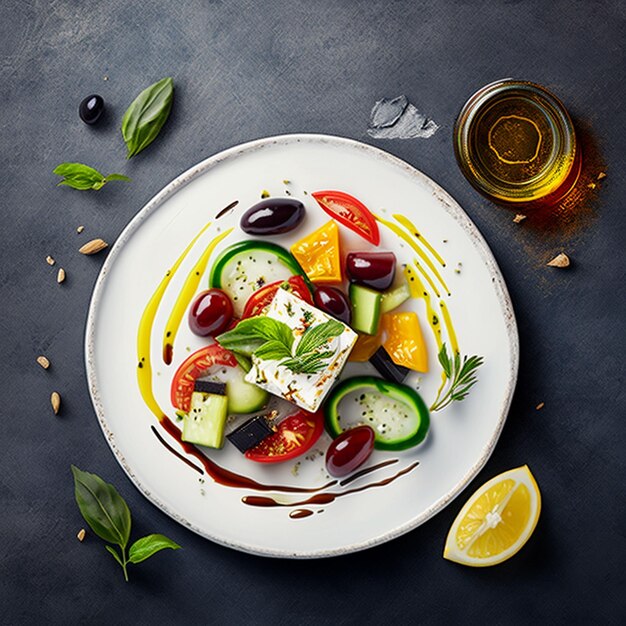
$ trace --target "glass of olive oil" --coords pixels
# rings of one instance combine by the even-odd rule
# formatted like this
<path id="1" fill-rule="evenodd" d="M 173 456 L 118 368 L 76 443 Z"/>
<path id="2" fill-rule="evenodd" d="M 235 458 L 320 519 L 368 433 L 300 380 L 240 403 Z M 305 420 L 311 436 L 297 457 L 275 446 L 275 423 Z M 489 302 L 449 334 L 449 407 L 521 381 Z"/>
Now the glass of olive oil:
<path id="1" fill-rule="evenodd" d="M 476 189 L 496 202 L 517 206 L 527 206 L 555 204 L 571 190 L 579 176 L 581 167 L 581 154 L 571 119 L 562 103 L 546 89 L 534 83 L 507 79 L 492 83 L 480 89 L 466 103 L 458 116 L 454 130 L 454 144 L 457 161 L 465 176 Z"/>

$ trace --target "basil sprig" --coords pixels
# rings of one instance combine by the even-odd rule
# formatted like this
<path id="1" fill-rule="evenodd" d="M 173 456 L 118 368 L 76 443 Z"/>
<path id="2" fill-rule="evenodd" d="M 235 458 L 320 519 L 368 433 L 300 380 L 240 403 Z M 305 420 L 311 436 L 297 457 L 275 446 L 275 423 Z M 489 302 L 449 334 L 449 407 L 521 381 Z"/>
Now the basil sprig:
<path id="1" fill-rule="evenodd" d="M 333 356 L 333 351 L 323 349 L 331 339 L 342 334 L 345 326 L 336 320 L 332 320 L 307 328 L 293 351 L 294 336 L 292 330 L 287 324 L 265 316 L 258 316 L 243 320 L 232 330 L 218 336 L 216 340 L 225 348 L 245 356 L 253 355 L 262 360 L 279 360 L 280 364 L 295 373 L 313 374 L 323 370 L 328 364 L 327 360 Z"/>
<path id="2" fill-rule="evenodd" d="M 112 484 L 104 482 L 98 475 L 82 471 L 73 465 L 71 467 L 74 478 L 75 498 L 81 514 L 94 533 L 107 542 L 120 548 L 119 552 L 111 545 L 105 545 L 106 550 L 112 555 L 123 570 L 125 580 L 128 581 L 127 564 L 132 563 L 140 563 L 164 548 L 177 549 L 181 548 L 175 542 L 161 534 L 151 534 L 137 540 L 130 546 L 127 557 L 126 550 L 130 538 L 131 526 L 131 513 L 125 501 Z"/>
<path id="3" fill-rule="evenodd" d="M 121 131 L 127 147 L 127 159 L 131 158 L 149 145 L 157 136 L 169 116 L 173 100 L 173 78 L 167 77 L 153 84 L 141 92 L 130 105 L 123 116 Z"/>
<path id="4" fill-rule="evenodd" d="M 91 189 L 98 190 L 102 188 L 106 183 L 112 180 L 117 180 L 129 182 L 132 180 L 124 175 L 115 173 L 107 175 L 106 177 L 97 170 L 82 163 L 62 163 L 53 170 L 53 173 L 63 177 L 63 180 L 58 183 L 58 186 L 64 185 L 81 190 L 87 190 Z"/>

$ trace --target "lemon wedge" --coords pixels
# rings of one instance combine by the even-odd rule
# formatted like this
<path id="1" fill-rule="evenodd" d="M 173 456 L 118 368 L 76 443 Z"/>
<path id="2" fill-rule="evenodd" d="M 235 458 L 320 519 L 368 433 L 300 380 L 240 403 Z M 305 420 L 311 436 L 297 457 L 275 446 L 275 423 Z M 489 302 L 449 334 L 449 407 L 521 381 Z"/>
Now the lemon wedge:
<path id="1" fill-rule="evenodd" d="M 500 474 L 483 485 L 471 496 L 454 521 L 449 532 L 444 549 L 444 558 L 469 566 L 480 567 L 495 565 L 508 559 L 518 552 L 531 536 L 536 526 L 541 511 L 541 495 L 536 482 L 528 467 L 525 465 Z"/>

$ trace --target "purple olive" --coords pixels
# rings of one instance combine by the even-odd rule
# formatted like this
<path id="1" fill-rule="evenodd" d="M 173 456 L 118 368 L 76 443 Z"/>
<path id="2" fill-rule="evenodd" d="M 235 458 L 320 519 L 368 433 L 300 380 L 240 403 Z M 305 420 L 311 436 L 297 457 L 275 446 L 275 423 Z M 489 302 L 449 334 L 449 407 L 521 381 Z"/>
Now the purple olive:
<path id="1" fill-rule="evenodd" d="M 396 264 L 396 258 L 393 252 L 356 252 L 347 254 L 346 267 L 346 273 L 351 281 L 373 289 L 383 291 L 389 288 L 394 281 Z"/>
<path id="2" fill-rule="evenodd" d="M 314 303 L 319 309 L 341 321 L 349 325 L 351 318 L 351 309 L 347 298 L 339 289 L 332 287 L 321 285 L 316 288 L 314 295 Z"/>
<path id="3" fill-rule="evenodd" d="M 330 445 L 327 451 L 326 458 L 326 467 L 329 474 L 335 477 L 341 477 L 345 476 L 353 471 L 363 464 L 370 456 L 374 447 L 375 435 L 374 431 L 370 426 L 362 425 L 345 431 L 338 436 Z"/>
<path id="4" fill-rule="evenodd" d="M 288 232 L 297 227 L 304 217 L 305 208 L 302 202 L 289 198 L 269 198 L 258 203 L 246 211 L 239 222 L 243 232 L 254 235 L 273 235 Z"/>

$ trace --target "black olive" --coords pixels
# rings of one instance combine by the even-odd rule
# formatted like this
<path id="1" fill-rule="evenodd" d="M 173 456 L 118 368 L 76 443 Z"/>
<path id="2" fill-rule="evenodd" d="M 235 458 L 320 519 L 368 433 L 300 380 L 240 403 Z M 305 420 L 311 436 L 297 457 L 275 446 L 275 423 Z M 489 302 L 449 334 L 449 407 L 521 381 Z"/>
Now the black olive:
<path id="1" fill-rule="evenodd" d="M 291 198 L 269 198 L 258 203 L 246 211 L 239 222 L 243 232 L 254 235 L 271 235 L 284 233 L 293 230 L 302 220 L 306 210 L 302 203 Z"/>
<path id="2" fill-rule="evenodd" d="M 88 96 L 82 100 L 79 106 L 79 115 L 82 121 L 90 125 L 95 124 L 103 113 L 104 109 L 104 101 L 102 97 L 94 94 Z"/>

